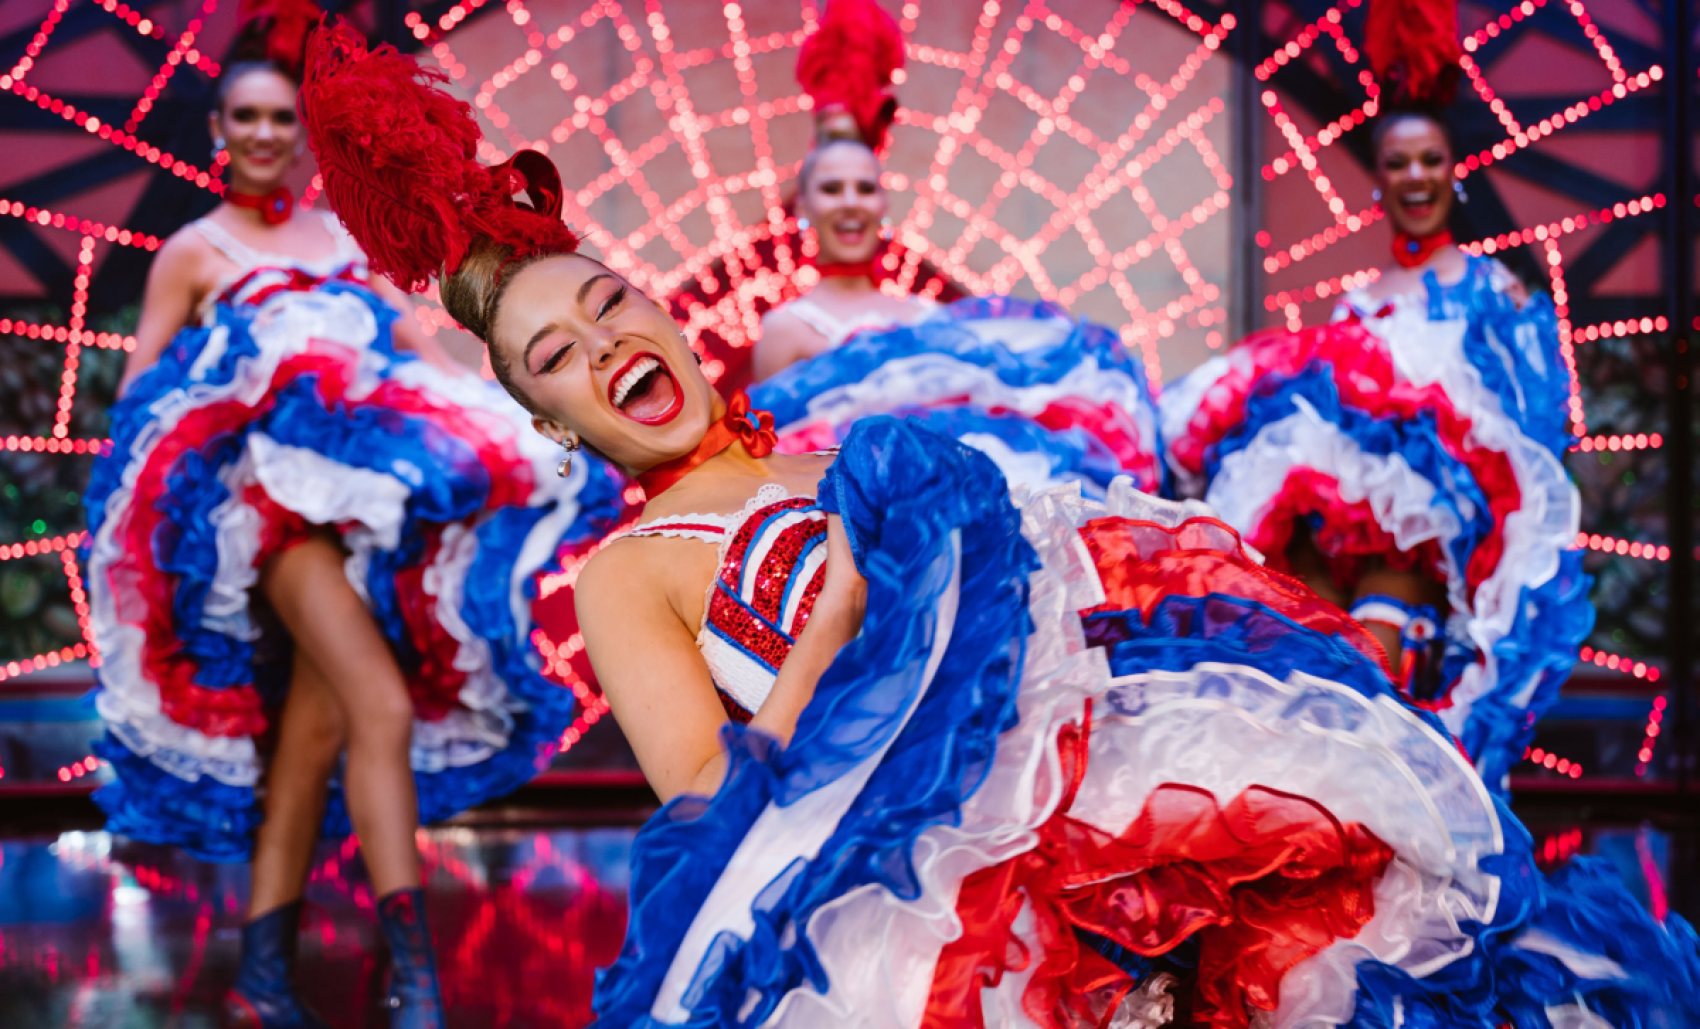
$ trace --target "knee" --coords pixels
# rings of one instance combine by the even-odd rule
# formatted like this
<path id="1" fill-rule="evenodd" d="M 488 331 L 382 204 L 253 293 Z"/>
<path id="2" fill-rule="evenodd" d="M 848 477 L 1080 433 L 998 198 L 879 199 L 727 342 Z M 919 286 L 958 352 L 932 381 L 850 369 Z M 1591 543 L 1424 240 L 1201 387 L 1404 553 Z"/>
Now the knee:
<path id="1" fill-rule="evenodd" d="M 407 746 L 411 739 L 413 721 L 415 713 L 411 699 L 404 690 L 386 690 L 362 698 L 358 709 L 350 715 L 349 743 L 351 747 L 378 746 Z"/>

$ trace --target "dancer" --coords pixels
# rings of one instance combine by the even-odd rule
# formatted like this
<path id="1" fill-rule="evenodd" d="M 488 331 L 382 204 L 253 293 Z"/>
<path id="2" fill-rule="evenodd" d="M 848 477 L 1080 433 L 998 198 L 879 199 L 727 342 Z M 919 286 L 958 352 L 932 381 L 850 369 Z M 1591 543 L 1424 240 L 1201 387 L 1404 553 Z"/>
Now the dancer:
<path id="1" fill-rule="evenodd" d="M 212 134 L 229 161 L 224 202 L 165 242 L 151 271 L 123 395 L 111 411 L 113 449 L 96 462 L 88 492 L 90 617 L 102 657 L 97 704 L 107 730 L 98 750 L 117 778 L 96 794 L 113 833 L 185 848 L 207 861 L 252 860 L 252 891 L 238 977 L 226 1004 L 233 1024 L 270 1027 L 322 1025 L 297 999 L 291 973 L 305 882 L 317 839 L 357 831 L 393 962 L 389 1000 L 394 1026 L 443 1024 L 414 837 L 417 826 L 509 791 L 537 773 L 570 720 L 572 694 L 543 679 L 528 641 L 533 583 L 564 538 L 589 543 L 606 530 L 618 494 L 612 476 L 586 461 L 562 481 L 552 455 L 502 390 L 455 366 L 397 312 L 407 301 L 389 282 L 369 282 L 364 255 L 331 215 L 298 211 L 282 181 L 303 147 L 295 106 L 302 45 L 319 12 L 283 5 L 252 12 L 219 87 Z"/>
<path id="2" fill-rule="evenodd" d="M 888 204 L 880 160 L 896 105 L 888 89 L 892 71 L 901 65 L 902 42 L 897 23 L 872 0 L 831 0 L 818 31 L 804 40 L 797 75 L 815 104 L 818 143 L 800 165 L 796 207 L 805 231 L 814 230 L 821 280 L 809 293 L 767 311 L 753 349 L 753 401 L 776 416 L 782 452 L 803 452 L 836 445 L 860 417 L 904 413 L 989 454 L 1010 481 L 1034 490 L 1075 481 L 1098 497 L 1118 473 L 1132 475 L 1141 489 L 1156 490 L 1163 484 L 1156 411 L 1143 370 L 1111 330 L 1072 318 L 1060 306 L 1005 297 L 960 300 L 944 308 L 916 295 L 895 296 L 881 290 Z"/>
<path id="3" fill-rule="evenodd" d="M 889 90 L 893 73 L 902 67 L 902 36 L 896 21 L 873 0 L 830 0 L 819 26 L 801 46 L 796 75 L 812 102 L 816 120 L 816 141 L 799 169 L 795 204 L 801 230 L 814 232 L 818 283 L 809 293 L 773 308 L 763 316 L 761 337 L 753 344 L 751 360 L 754 380 L 764 380 L 796 362 L 837 347 L 859 330 L 908 324 L 936 306 L 924 296 L 887 294 L 878 287 L 886 273 L 880 262 L 889 233 L 889 199 L 881 179 L 883 169 L 877 154 L 886 147 L 897 104 Z"/>
<path id="4" fill-rule="evenodd" d="M 328 193 L 380 270 L 417 289 L 435 272 L 450 312 L 487 342 L 494 369 L 530 406 L 538 429 L 564 446 L 597 451 L 638 477 L 650 499 L 633 530 L 605 546 L 581 571 L 576 598 L 586 643 L 615 715 L 665 806 L 636 837 L 626 948 L 598 983 L 598 1025 L 1080 1025 L 1639 1026 L 1700 1015 L 1700 955 L 1685 922 L 1655 923 L 1600 866 L 1583 865 L 1543 882 L 1523 828 L 1494 800 L 1433 717 L 1399 700 L 1368 634 L 1294 580 L 1263 569 L 1221 522 L 1118 485 L 1105 505 L 1055 490 L 1016 506 L 988 458 L 913 423 L 882 417 L 861 421 L 837 455 L 778 455 L 766 413 L 717 397 L 667 312 L 602 263 L 580 254 L 560 221 L 559 179 L 539 154 L 490 170 L 474 162 L 477 122 L 412 61 L 339 27 L 314 37 L 303 101 Z"/>
<path id="5" fill-rule="evenodd" d="M 1378 1 L 1372 7 L 1366 48 L 1390 105 L 1374 127 L 1375 174 L 1380 203 L 1395 231 L 1393 261 L 1367 286 L 1346 294 L 1327 327 L 1260 333 L 1166 389 L 1161 411 L 1172 470 L 1255 546 L 1366 623 L 1392 657 L 1410 698 L 1439 714 L 1494 789 L 1502 791 L 1532 737 L 1535 719 L 1553 703 L 1593 620 L 1580 553 L 1574 550 L 1580 496 L 1563 468 L 1571 387 L 1550 299 L 1530 292 L 1494 258 L 1466 254 L 1455 245 L 1447 224 L 1464 195 L 1445 124 L 1437 113 L 1457 76 L 1456 12 L 1445 4 Z"/>

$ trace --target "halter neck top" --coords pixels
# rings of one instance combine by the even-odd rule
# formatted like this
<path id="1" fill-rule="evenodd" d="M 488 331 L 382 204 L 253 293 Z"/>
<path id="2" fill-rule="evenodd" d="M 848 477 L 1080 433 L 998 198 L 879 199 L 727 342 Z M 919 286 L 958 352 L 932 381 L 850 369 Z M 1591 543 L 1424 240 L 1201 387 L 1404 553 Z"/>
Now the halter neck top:
<path id="1" fill-rule="evenodd" d="M 739 514 L 691 514 L 659 519 L 627 531 L 629 536 L 689 538 L 719 546 L 718 569 L 709 589 L 697 641 L 729 718 L 747 723 L 769 694 L 779 669 L 806 624 L 824 582 L 828 517 L 811 497 L 793 496 L 777 484 L 764 485 Z"/>
<path id="2" fill-rule="evenodd" d="M 237 266 L 237 270 L 226 275 L 201 303 L 199 314 L 204 324 L 218 305 L 257 306 L 280 292 L 299 292 L 314 289 L 330 281 L 342 281 L 364 286 L 370 281 L 366 257 L 338 220 L 327 211 L 309 211 L 299 216 L 320 218 L 333 243 L 332 252 L 320 258 L 309 259 L 254 249 L 206 216 L 191 223 L 191 227 L 222 255 Z"/>
<path id="3" fill-rule="evenodd" d="M 888 313 L 876 311 L 864 311 L 848 318 L 842 318 L 828 311 L 807 294 L 791 301 L 785 309 L 798 317 L 835 347 L 842 345 L 847 339 L 859 332 L 877 329 L 886 329 L 913 323 L 930 314 L 939 304 L 927 298 L 916 296 L 912 313 L 904 317 L 894 317 Z"/>

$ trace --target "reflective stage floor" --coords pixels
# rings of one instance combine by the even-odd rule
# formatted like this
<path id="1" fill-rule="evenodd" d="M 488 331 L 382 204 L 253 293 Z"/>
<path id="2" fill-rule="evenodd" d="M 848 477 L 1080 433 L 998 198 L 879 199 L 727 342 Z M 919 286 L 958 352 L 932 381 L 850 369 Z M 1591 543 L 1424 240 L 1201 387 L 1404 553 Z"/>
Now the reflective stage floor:
<path id="1" fill-rule="evenodd" d="M 103 833 L 68 832 L 0 840 L 0 1027 L 7 1029 L 132 1029 L 217 1027 L 221 995 L 234 977 L 247 887 L 246 865 L 202 865 L 176 851 L 117 842 Z M 614 960 L 624 932 L 628 852 L 633 828 L 449 827 L 421 833 L 430 909 L 451 1029 L 579 1026 L 589 1021 L 594 969 Z M 385 1026 L 378 1004 L 383 967 L 370 892 L 353 843 L 322 848 L 309 888 L 300 949 L 299 981 L 305 998 L 337 1029 Z"/>

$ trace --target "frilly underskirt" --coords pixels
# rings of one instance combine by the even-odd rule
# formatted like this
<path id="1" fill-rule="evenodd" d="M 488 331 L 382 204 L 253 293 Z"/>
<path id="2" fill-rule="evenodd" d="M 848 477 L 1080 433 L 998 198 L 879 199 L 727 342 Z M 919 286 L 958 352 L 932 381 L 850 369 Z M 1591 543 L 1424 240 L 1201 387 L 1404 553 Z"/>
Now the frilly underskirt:
<path id="1" fill-rule="evenodd" d="M 391 310 L 363 287 L 333 281 L 313 291 L 279 293 L 255 306 L 219 307 L 206 326 L 184 330 L 112 410 L 113 450 L 96 461 L 87 498 L 90 617 L 101 657 L 97 705 L 107 730 L 97 749 L 117 778 L 96 794 L 114 833 L 185 848 L 207 860 L 245 859 L 260 817 L 256 794 L 289 680 L 290 643 L 255 591 L 260 568 L 318 526 L 334 527 L 349 554 L 346 573 L 390 643 L 417 710 L 411 751 L 422 821 L 437 820 L 514 789 L 547 765 L 572 714 L 573 694 L 546 679 L 529 640 L 538 579 L 570 548 L 591 545 L 610 525 L 620 499 L 617 479 L 592 460 L 580 459 L 566 481 L 553 474 L 556 455 L 499 387 L 475 377 L 451 377 L 391 348 Z M 349 832 L 339 783 L 333 783 L 325 832 Z"/>
<path id="2" fill-rule="evenodd" d="M 1501 369 L 1500 345 L 1508 338 L 1530 348 L 1538 304 L 1527 317 L 1499 312 L 1498 319 L 1429 321 L 1422 309 L 1404 305 L 1373 319 L 1259 334 L 1167 388 L 1161 405 L 1169 463 L 1185 493 L 1200 497 L 1278 566 L 1294 533 L 1302 528 L 1348 589 L 1369 559 L 1426 573 L 1447 587 L 1450 610 L 1439 691 L 1417 699 L 1438 713 L 1497 791 L 1525 750 L 1537 717 L 1554 702 L 1593 619 L 1580 553 L 1574 549 L 1580 499 L 1561 462 L 1564 440 L 1553 441 L 1551 407 L 1567 400 L 1553 380 L 1531 377 L 1523 394 Z"/>
<path id="3" fill-rule="evenodd" d="M 714 797 L 677 797 L 641 829 L 634 846 L 627 941 L 617 962 L 598 977 L 598 1026 L 1102 1026 L 1155 1028 L 1171 1021 L 1214 1026 L 1651 1026 L 1652 1013 L 1692 1013 L 1700 976 L 1692 932 L 1677 917 L 1657 926 L 1619 884 L 1586 868 L 1543 881 L 1522 827 L 1496 802 L 1436 718 L 1402 701 L 1364 630 L 1290 578 L 1262 567 L 1233 531 L 1200 506 L 1156 501 L 1118 480 L 1103 503 L 1055 489 L 1015 505 L 987 457 L 905 421 L 873 417 L 852 429 L 817 498 L 842 520 L 869 590 L 863 628 L 822 678 L 789 746 L 741 727 L 727 727 L 728 777 Z"/>
<path id="4" fill-rule="evenodd" d="M 753 406 L 773 412 L 784 452 L 813 452 L 839 445 L 858 418 L 883 414 L 907 416 L 988 454 L 1012 484 L 1035 491 L 1073 482 L 1098 497 L 1117 475 L 1129 475 L 1143 490 L 1161 491 L 1163 472 L 1155 406 L 1143 368 L 1110 329 L 1073 318 L 1055 304 L 995 297 L 964 299 L 938 309 L 914 324 L 856 334 L 842 345 L 789 368 L 749 390 Z"/>

